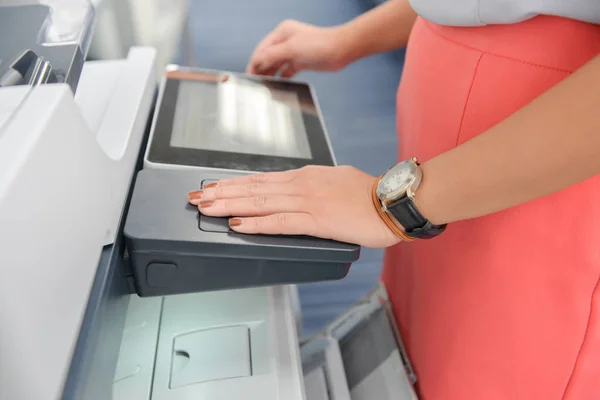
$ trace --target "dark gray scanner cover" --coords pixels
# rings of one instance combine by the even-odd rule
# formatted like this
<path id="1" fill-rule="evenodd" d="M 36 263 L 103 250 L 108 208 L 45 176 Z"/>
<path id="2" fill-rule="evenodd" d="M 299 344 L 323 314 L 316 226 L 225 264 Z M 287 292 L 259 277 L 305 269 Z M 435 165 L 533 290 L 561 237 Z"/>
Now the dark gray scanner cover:
<path id="1" fill-rule="evenodd" d="M 269 285 L 288 284 L 340 279 L 346 276 L 352 263 L 359 258 L 360 246 L 305 236 L 246 235 L 233 232 L 227 228 L 227 219 L 211 218 L 200 215 L 197 208 L 188 203 L 186 193 L 200 188 L 203 182 L 238 176 L 244 173 L 213 170 L 186 171 L 182 170 L 141 170 L 137 178 L 124 230 L 137 293 L 141 296 L 153 296 Z"/>

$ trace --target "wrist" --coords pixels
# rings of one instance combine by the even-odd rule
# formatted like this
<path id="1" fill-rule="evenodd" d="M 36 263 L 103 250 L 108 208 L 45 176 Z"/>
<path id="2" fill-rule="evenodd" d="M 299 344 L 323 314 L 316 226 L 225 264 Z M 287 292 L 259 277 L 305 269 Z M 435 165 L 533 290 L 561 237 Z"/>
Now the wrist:
<path id="1" fill-rule="evenodd" d="M 335 28 L 338 35 L 341 65 L 347 65 L 364 57 L 405 47 L 417 17 L 408 0 L 391 0 Z"/>
<path id="2" fill-rule="evenodd" d="M 391 218 L 382 202 L 377 193 L 377 189 L 380 181 L 382 177 L 377 177 L 372 186 L 371 194 L 373 205 L 376 210 L 380 220 L 384 223 L 389 230 L 394 236 L 396 240 L 396 243 L 403 241 L 409 242 L 415 239 L 407 234 L 404 227 L 395 219 Z"/>
<path id="3" fill-rule="evenodd" d="M 361 42 L 360 27 L 354 25 L 353 21 L 351 21 L 333 28 L 334 32 L 334 42 L 336 63 L 342 67 L 342 68 L 368 55 L 364 48 L 364 44 Z"/>
<path id="4" fill-rule="evenodd" d="M 442 198 L 436 191 L 436 184 L 435 173 L 435 168 L 431 169 L 431 164 L 427 162 L 420 166 L 422 171 L 422 180 L 414 199 L 415 205 L 423 216 L 429 220 L 433 225 L 441 225 L 449 223 L 441 214 L 444 211 L 440 209 L 439 204 L 436 200 Z"/>
<path id="5" fill-rule="evenodd" d="M 381 204 L 383 209 L 392 219 L 403 227 L 403 233 L 412 238 L 425 239 L 431 239 L 444 232 L 446 224 L 437 224 L 426 216 L 419 207 L 416 200 L 420 195 L 424 176 L 427 172 L 421 168 L 416 158 L 398 163 L 387 171 L 379 180 L 376 190 L 376 195 Z"/>

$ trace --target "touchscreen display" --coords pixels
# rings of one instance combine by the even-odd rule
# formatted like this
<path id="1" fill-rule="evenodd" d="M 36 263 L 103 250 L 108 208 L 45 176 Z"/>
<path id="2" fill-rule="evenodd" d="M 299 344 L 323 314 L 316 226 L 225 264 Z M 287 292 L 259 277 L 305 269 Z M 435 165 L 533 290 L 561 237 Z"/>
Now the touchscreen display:
<path id="1" fill-rule="evenodd" d="M 225 82 L 181 80 L 177 97 L 170 145 L 174 147 L 292 158 L 311 159 L 312 155 L 302 113 L 300 101 L 295 93 L 269 87 L 263 83 L 230 76 Z"/>

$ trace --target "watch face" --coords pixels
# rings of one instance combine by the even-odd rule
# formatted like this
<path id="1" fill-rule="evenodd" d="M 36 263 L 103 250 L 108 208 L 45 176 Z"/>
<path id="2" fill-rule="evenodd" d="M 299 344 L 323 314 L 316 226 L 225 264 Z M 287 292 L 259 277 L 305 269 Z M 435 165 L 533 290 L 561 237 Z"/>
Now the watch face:
<path id="1" fill-rule="evenodd" d="M 404 162 L 398 164 L 389 170 L 381 179 L 377 187 L 377 195 L 382 200 L 393 200 L 405 194 L 408 189 L 413 183 L 416 177 L 417 169 L 415 164 L 411 162 Z"/>

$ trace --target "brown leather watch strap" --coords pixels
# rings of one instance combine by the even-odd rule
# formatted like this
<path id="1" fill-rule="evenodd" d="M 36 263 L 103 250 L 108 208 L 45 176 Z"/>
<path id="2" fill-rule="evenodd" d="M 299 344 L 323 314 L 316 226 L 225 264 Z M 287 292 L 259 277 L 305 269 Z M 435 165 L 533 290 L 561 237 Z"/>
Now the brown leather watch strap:
<path id="1" fill-rule="evenodd" d="M 416 240 L 404 232 L 391 218 L 388 213 L 384 211 L 380 200 L 377 195 L 376 189 L 381 177 L 379 177 L 373 185 L 372 190 L 372 198 L 373 204 L 379 215 L 389 229 L 399 238 L 404 241 L 411 241 Z"/>

